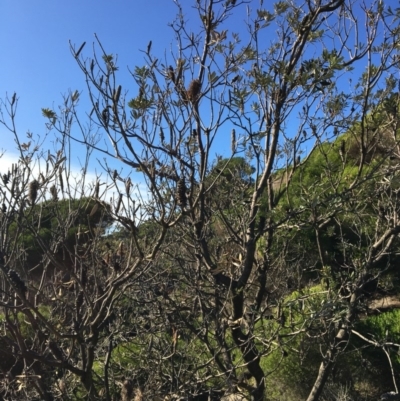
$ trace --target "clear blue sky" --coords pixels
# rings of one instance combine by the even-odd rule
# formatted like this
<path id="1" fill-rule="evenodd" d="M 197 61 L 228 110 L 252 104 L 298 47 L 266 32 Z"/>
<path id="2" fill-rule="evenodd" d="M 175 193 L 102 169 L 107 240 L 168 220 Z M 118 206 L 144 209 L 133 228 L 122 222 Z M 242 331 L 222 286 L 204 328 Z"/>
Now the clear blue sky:
<path id="1" fill-rule="evenodd" d="M 148 41 L 153 40 L 152 53 L 161 58 L 176 46 L 173 31 L 167 24 L 173 21 L 178 9 L 172 0 L 37 0 L 2 0 L 0 7 L 0 46 L 2 53 L 0 65 L 0 98 L 4 99 L 6 92 L 10 96 L 16 91 L 19 98 L 17 125 L 20 135 L 24 135 L 29 130 L 36 135 L 44 135 L 46 121 L 41 112 L 41 108 L 58 108 L 62 103 L 62 96 L 69 91 L 86 91 L 84 78 L 69 50 L 69 40 L 78 48 L 82 42 L 87 42 L 82 54 L 88 57 L 92 56 L 92 46 L 96 32 L 108 53 L 118 54 L 119 77 L 121 85 L 136 97 L 137 88 L 129 74 L 127 68 L 143 64 L 143 54 L 138 50 L 147 48 Z M 233 32 L 244 33 L 245 27 L 243 22 L 246 18 L 246 6 L 241 6 L 229 20 L 228 35 Z M 185 16 L 193 30 L 198 31 L 199 20 L 195 11 L 191 7 L 195 0 L 182 0 Z M 0 127 L 0 149 L 12 152 L 15 148 L 14 139 L 4 128 Z M 259 1 L 253 0 L 252 6 L 255 10 L 259 5 Z M 398 6 L 398 0 L 388 1 L 392 6 Z M 90 111 L 89 105 L 81 105 L 86 112 Z M 270 2 L 265 2 L 264 7 L 271 8 Z M 277 39 L 272 36 L 267 39 L 271 42 Z M 230 148 L 229 140 L 226 147 Z M 271 43 L 265 43 L 266 48 Z"/>
<path id="2" fill-rule="evenodd" d="M 94 32 L 98 35 L 108 52 L 118 54 L 121 73 L 127 75 L 127 67 L 143 63 L 143 56 L 138 49 L 145 49 L 149 40 L 152 39 L 155 52 L 168 48 L 173 40 L 173 34 L 167 23 L 173 19 L 177 7 L 169 0 L 117 0 L 113 1 L 81 0 L 56 1 L 52 0 L 2 0 L 0 8 L 0 46 L 2 54 L 0 65 L 0 97 L 4 98 L 6 92 L 10 95 L 16 91 L 19 97 L 18 124 L 20 132 L 24 134 L 28 129 L 37 134 L 45 130 L 43 118 L 41 112 L 42 107 L 56 107 L 62 103 L 62 95 L 71 90 L 85 90 L 84 78 L 69 50 L 69 40 L 79 47 L 82 42 L 86 41 L 85 55 L 92 56 L 91 46 L 94 41 Z M 0 127 L 1 136 L 0 149 L 14 149 L 12 138 Z"/>
<path id="3" fill-rule="evenodd" d="M 118 55 L 119 77 L 124 89 L 136 96 L 137 89 L 127 69 L 144 63 L 144 55 L 139 51 L 146 49 L 148 42 L 152 39 L 152 53 L 161 58 L 172 49 L 176 49 L 174 33 L 168 24 L 174 20 L 178 9 L 172 0 L 70 0 L 66 1 L 48 0 L 2 0 L 0 7 L 0 46 L 2 53 L 0 65 L 0 98 L 5 99 L 6 92 L 11 97 L 15 91 L 19 99 L 17 117 L 18 132 L 23 137 L 28 130 L 34 134 L 43 136 L 46 131 L 45 125 L 46 119 L 42 116 L 41 108 L 52 108 L 56 110 L 62 103 L 62 96 L 70 91 L 86 91 L 84 76 L 78 67 L 69 49 L 69 40 L 78 48 L 85 41 L 86 45 L 82 54 L 86 57 L 91 57 L 93 53 L 94 33 L 98 35 L 107 52 Z M 193 0 L 183 0 L 185 16 L 194 31 L 198 30 L 199 21 L 196 10 L 192 8 Z M 6 150 L 8 155 L 16 149 L 12 135 L 0 126 L 0 150 Z M 240 14 L 235 15 L 236 21 L 243 21 L 246 17 L 246 10 L 243 6 Z M 80 108 L 90 112 L 90 106 L 82 104 Z M 236 33 L 242 24 L 233 24 Z"/>

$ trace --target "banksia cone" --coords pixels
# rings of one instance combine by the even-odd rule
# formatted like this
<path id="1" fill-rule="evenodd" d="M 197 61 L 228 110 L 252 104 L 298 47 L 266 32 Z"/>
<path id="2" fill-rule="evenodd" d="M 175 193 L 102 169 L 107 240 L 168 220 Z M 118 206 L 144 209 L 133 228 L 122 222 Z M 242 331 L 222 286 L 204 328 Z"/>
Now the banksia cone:
<path id="1" fill-rule="evenodd" d="M 108 126 L 109 120 L 109 112 L 108 108 L 105 108 L 102 112 L 102 119 L 105 126 Z"/>
<path id="2" fill-rule="evenodd" d="M 27 292 L 27 288 L 24 282 L 21 278 L 19 274 L 15 271 L 11 269 L 10 269 L 8 273 L 8 276 L 10 280 L 13 284 L 20 292 L 24 294 Z"/>
<path id="3" fill-rule="evenodd" d="M 5 203 L 3 203 L 2 206 L 2 213 L 5 214 L 7 212 L 7 208 Z"/>
<path id="4" fill-rule="evenodd" d="M 188 88 L 187 93 L 187 99 L 193 103 L 195 103 L 198 99 L 200 94 L 201 84 L 199 80 L 197 79 L 193 80 L 192 80 Z"/>
<path id="5" fill-rule="evenodd" d="M 186 191 L 186 187 L 184 178 L 183 178 L 178 181 L 177 190 L 177 202 L 182 208 L 186 206 L 187 202 Z"/>
<path id="6" fill-rule="evenodd" d="M 162 144 L 165 140 L 165 136 L 162 128 L 160 128 L 160 138 Z"/>
<path id="7" fill-rule="evenodd" d="M 50 191 L 53 201 L 57 201 L 58 199 L 57 190 L 55 185 L 54 185 L 50 187 Z"/>
<path id="8" fill-rule="evenodd" d="M 123 383 L 121 393 L 121 400 L 124 401 L 132 401 L 133 390 L 134 390 L 131 380 L 125 380 Z"/>
<path id="9" fill-rule="evenodd" d="M 10 172 L 7 173 L 9 174 L 3 174 L 2 178 L 5 185 L 7 185 L 9 182 L 10 176 Z"/>
<path id="10" fill-rule="evenodd" d="M 232 153 L 235 153 L 236 147 L 236 134 L 235 129 L 232 129 L 231 136 L 231 147 Z"/>
<path id="11" fill-rule="evenodd" d="M 174 83 L 176 82 L 174 69 L 173 68 L 172 66 L 169 66 L 167 71 L 167 75 L 168 79 L 169 79 Z"/>
<path id="12" fill-rule="evenodd" d="M 39 187 L 39 183 L 37 180 L 33 180 L 29 185 L 29 189 L 28 196 L 31 204 L 32 206 L 35 202 L 36 201 Z"/>
<path id="13" fill-rule="evenodd" d="M 128 178 L 125 182 L 125 187 L 127 196 L 129 197 L 130 193 L 130 191 L 132 183 L 130 178 Z"/>
<path id="14" fill-rule="evenodd" d="M 122 203 L 122 199 L 123 195 L 121 194 L 120 193 L 119 198 L 115 209 L 115 213 L 116 215 L 119 211 Z"/>
<path id="15" fill-rule="evenodd" d="M 95 198 L 99 198 L 99 194 L 100 184 L 99 180 L 97 180 L 95 185 L 94 192 L 94 196 Z"/>
<path id="16" fill-rule="evenodd" d="M 62 170 L 60 168 L 59 173 L 59 177 L 60 185 L 62 193 L 64 193 L 64 186 L 62 174 Z"/>

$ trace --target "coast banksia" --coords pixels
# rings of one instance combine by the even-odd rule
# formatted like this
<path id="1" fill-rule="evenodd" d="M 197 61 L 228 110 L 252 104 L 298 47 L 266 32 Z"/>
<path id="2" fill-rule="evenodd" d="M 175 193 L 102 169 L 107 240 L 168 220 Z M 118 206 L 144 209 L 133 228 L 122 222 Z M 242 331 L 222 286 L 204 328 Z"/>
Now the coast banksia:
<path id="1" fill-rule="evenodd" d="M 187 98 L 190 102 L 194 103 L 197 102 L 198 99 L 200 94 L 201 84 L 199 80 L 197 79 L 194 80 L 193 79 L 189 85 L 187 92 Z"/>
<path id="2" fill-rule="evenodd" d="M 183 178 L 178 181 L 177 190 L 177 202 L 182 208 L 186 206 L 187 202 L 186 191 L 186 187 L 184 178 Z"/>
<path id="3" fill-rule="evenodd" d="M 33 180 L 29 185 L 29 190 L 28 195 L 31 206 L 32 205 L 34 204 L 37 198 L 38 191 L 39 187 L 39 183 L 37 180 Z"/>
<path id="4" fill-rule="evenodd" d="M 24 282 L 21 278 L 19 274 L 15 271 L 11 269 L 8 272 L 8 276 L 10 280 L 13 284 L 21 293 L 25 295 L 26 291 L 27 293 L 27 288 Z"/>

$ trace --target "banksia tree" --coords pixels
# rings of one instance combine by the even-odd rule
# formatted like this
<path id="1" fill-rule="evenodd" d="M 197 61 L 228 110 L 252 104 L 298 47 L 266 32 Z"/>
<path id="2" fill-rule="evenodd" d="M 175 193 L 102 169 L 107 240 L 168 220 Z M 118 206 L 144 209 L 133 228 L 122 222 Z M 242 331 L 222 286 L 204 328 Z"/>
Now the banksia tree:
<path id="1" fill-rule="evenodd" d="M 5 277 L 5 288 L 13 287 L 8 300 L 0 303 L 0 317 L 9 318 L 6 335 L 30 372 L 37 366 L 57 367 L 65 377 L 65 399 L 73 399 L 73 386 L 83 386 L 75 392 L 89 401 L 118 398 L 119 384 L 123 401 L 135 398 L 130 376 L 148 399 L 206 398 L 208 389 L 248 391 L 246 398 L 261 401 L 274 395 L 268 391 L 278 364 L 268 367 L 268 358 L 276 352 L 284 356 L 311 335 L 319 348 L 321 367 L 316 366 L 315 386 L 309 384 L 309 401 L 317 401 L 335 363 L 347 348 L 360 311 L 359 270 L 394 271 L 399 247 L 397 186 L 399 173 L 385 154 L 373 164 L 364 162 L 369 143 L 367 135 L 380 130 L 391 131 L 391 143 L 397 143 L 397 108 L 388 119 L 367 119 L 397 87 L 398 68 L 399 16 L 380 1 L 321 0 L 316 2 L 283 1 L 251 9 L 242 1 L 192 0 L 200 20 L 191 27 L 178 0 L 179 17 L 171 24 L 179 46 L 154 58 L 150 43 L 144 55 L 146 65 L 131 68 L 136 96 L 131 102 L 123 96 L 115 60 L 102 46 L 92 59 L 83 55 L 83 46 L 72 52 L 84 75 L 92 110 L 77 111 L 78 95 L 67 96 L 59 114 L 47 109 L 48 127 L 60 135 L 57 145 L 82 144 L 88 149 L 87 168 L 94 166 L 88 156 L 102 152 L 101 164 L 111 180 L 90 189 L 84 185 L 70 186 L 72 160 L 61 166 L 62 157 L 50 155 L 37 165 L 43 176 L 35 194 L 31 191 L 32 169 L 26 167 L 35 148 L 28 143 L 20 147 L 24 159 L 5 177 L 0 177 L 0 202 L 7 206 L 7 212 L 0 215 L 0 244 L 6 248 L 7 264 L 21 268 L 30 283 L 30 299 L 12 300 L 27 288 L 18 275 Z M 306 286 L 318 285 L 326 266 L 338 285 L 319 292 L 311 315 L 305 306 Z M 346 93 L 335 83 L 344 81 L 348 70 L 365 57 L 367 63 L 352 71 L 367 71 Z M 37 203 L 46 187 L 55 183 L 65 201 Z M 340 150 L 339 130 L 361 155 L 351 167 L 344 148 Z M 106 195 L 112 198 L 110 213 L 117 223 L 109 231 L 102 208 Z M 32 242 L 42 250 L 35 266 L 26 266 Z M 361 29 L 363 46 L 355 47 L 348 41 Z M 298 302 L 305 320 L 296 328 L 296 308 Z M 375 187 L 384 190 L 377 192 L 384 214 L 373 204 Z M 32 307 L 33 289 L 37 292 L 41 308 Z M 26 399 L 54 400 L 43 392 Z M 73 197 L 88 196 L 75 211 Z M 367 30 L 356 21 L 365 10 Z M 234 23 L 245 18 L 245 29 L 236 30 Z M 31 324 L 34 334 L 27 338 L 25 320 Z M 69 279 L 53 282 L 53 275 L 66 274 Z M 0 107 L 13 107 L 16 99 L 0 103 Z M 55 382 L 45 379 L 40 383 L 56 389 Z M 1 126 L 14 127 L 1 121 L 7 113 L 0 110 Z M 343 296 L 335 287 L 340 287 L 353 294 Z M 54 185 L 50 191 L 54 201 L 58 197 Z M 40 270 L 40 280 L 29 275 Z M 277 313 L 272 323 L 265 317 Z M 75 120 L 87 116 L 89 123 Z M 122 239 L 125 248 L 116 249 Z M 34 207 L 26 208 L 28 198 Z M 271 34 L 277 37 L 270 45 Z"/>

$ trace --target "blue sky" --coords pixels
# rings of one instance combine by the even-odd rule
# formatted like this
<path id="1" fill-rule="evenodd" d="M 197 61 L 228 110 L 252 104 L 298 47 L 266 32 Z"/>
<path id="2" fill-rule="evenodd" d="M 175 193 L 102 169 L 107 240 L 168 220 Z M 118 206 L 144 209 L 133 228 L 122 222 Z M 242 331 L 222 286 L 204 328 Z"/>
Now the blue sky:
<path id="1" fill-rule="evenodd" d="M 42 107 L 56 107 L 62 103 L 62 95 L 71 90 L 85 90 L 84 78 L 69 50 L 69 40 L 79 47 L 82 42 L 86 41 L 85 55 L 91 56 L 91 45 L 94 41 L 94 32 L 98 35 L 106 49 L 111 53 L 118 54 L 121 75 L 128 75 L 126 67 L 143 63 L 143 56 L 138 49 L 145 49 L 151 38 L 156 52 L 169 47 L 173 39 L 173 34 L 166 24 L 172 20 L 177 9 L 172 2 L 156 0 L 119 0 L 115 1 L 81 0 L 56 1 L 52 0 L 40 0 L 36 2 L 28 0 L 15 1 L 11 0 L 2 0 L 0 8 L 0 46 L 2 53 L 0 68 L 0 97 L 17 92 L 19 103 L 17 120 L 20 133 L 24 134 L 29 128 L 35 135 L 45 131 L 45 120 L 40 112 Z M 0 148 L 11 150 L 15 147 L 12 138 L 1 129 L 2 137 Z"/>
<path id="2" fill-rule="evenodd" d="M 161 58 L 176 48 L 174 33 L 168 24 L 174 20 L 178 9 L 173 1 L 165 0 L 70 0 L 66 1 L 40 0 L 35 2 L 30 0 L 2 0 L 0 8 L 0 46 L 2 53 L 0 68 L 0 98 L 4 99 L 7 93 L 10 98 L 15 91 L 19 99 L 16 122 L 18 131 L 23 141 L 27 131 L 43 137 L 46 131 L 45 125 L 46 121 L 41 112 L 42 108 L 57 109 L 62 103 L 64 95 L 71 91 L 86 92 L 84 76 L 70 52 L 69 41 L 78 48 L 85 41 L 86 45 L 82 53 L 86 57 L 92 57 L 95 32 L 108 53 L 117 54 L 119 67 L 118 80 L 135 97 L 137 89 L 127 69 L 144 63 L 144 55 L 140 50 L 146 49 L 148 42 L 152 39 L 152 53 Z M 10 156 L 15 150 L 14 137 L 0 125 L 0 150 L 6 151 L 6 155 Z M 185 18 L 197 32 L 199 22 L 196 11 L 191 7 L 192 2 L 188 1 L 184 10 Z M 246 9 L 242 6 L 240 14 L 235 15 L 236 22 L 243 21 L 246 16 Z M 81 104 L 80 109 L 89 112 L 91 107 L 87 104 Z M 234 30 L 237 31 L 241 24 L 234 24 Z M 4 163 L 7 158 L 3 157 L 0 167 Z"/>
<path id="3" fill-rule="evenodd" d="M 68 91 L 86 91 L 84 78 L 69 50 L 69 40 L 78 48 L 85 40 L 86 44 L 82 54 L 91 58 L 95 32 L 98 36 L 107 52 L 118 55 L 119 72 L 118 76 L 119 82 L 132 96 L 136 96 L 137 88 L 127 69 L 144 63 L 144 55 L 139 51 L 146 49 L 148 42 L 152 40 L 152 53 L 161 59 L 176 48 L 173 31 L 168 25 L 175 17 L 177 8 L 172 0 L 70 0 L 66 1 L 46 0 L 2 0 L 0 7 L 0 46 L 2 53 L 0 68 L 0 98 L 17 93 L 19 100 L 17 119 L 17 129 L 22 138 L 29 129 L 34 135 L 42 136 L 46 133 L 45 121 L 40 108 L 58 108 Z M 235 11 L 235 15 L 229 21 L 228 36 L 235 32 L 245 34 L 246 5 L 244 5 Z M 199 21 L 196 12 L 191 6 L 195 0 L 182 0 L 186 20 L 193 31 L 198 31 Z M 9 155 L 15 150 L 14 138 L 4 128 L 0 126 L 0 150 L 6 150 Z M 268 46 L 276 39 L 272 34 L 264 46 Z M 80 108 L 88 113 L 91 107 L 83 103 Z M 259 5 L 259 1 L 253 0 L 251 5 L 255 10 Z M 386 3 L 398 7 L 398 1 L 393 0 Z M 265 2 L 264 7 L 271 7 L 271 3 Z M 230 144 L 227 140 L 226 149 L 230 149 Z"/>

